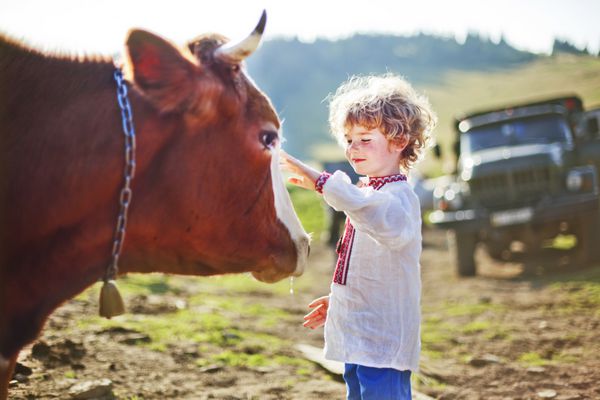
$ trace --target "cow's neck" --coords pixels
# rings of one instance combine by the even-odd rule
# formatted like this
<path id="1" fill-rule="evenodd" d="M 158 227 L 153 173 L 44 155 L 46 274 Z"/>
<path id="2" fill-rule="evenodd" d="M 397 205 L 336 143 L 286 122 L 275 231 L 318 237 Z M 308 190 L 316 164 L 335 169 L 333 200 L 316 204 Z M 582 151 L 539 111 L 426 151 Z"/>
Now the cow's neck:
<path id="1" fill-rule="evenodd" d="M 34 53 L 16 54 L 15 70 L 4 68 L 0 82 L 7 105 L 13 110 L 12 116 L 0 115 L 0 124 L 3 128 L 0 148 L 6 185 L 3 190 L 0 204 L 5 222 L 2 233 L 2 278 L 13 282 L 0 296 L 0 332 L 14 332 L 15 337 L 0 336 L 0 351 L 7 356 L 37 335 L 47 317 L 60 303 L 82 291 L 101 277 L 110 258 L 118 207 L 118 198 L 123 178 L 124 155 L 122 126 L 111 62 L 76 62 L 63 59 L 46 59 Z M 172 124 L 168 121 L 149 121 L 152 110 L 140 96 L 130 90 L 138 136 L 138 174 L 142 174 L 166 138 Z M 162 123 L 165 129 L 145 130 L 145 125 L 160 127 Z M 28 98 L 17 97 L 24 92 L 30 92 Z M 25 91 L 17 85 L 27 85 Z M 143 137 L 146 130 L 151 137 Z"/>

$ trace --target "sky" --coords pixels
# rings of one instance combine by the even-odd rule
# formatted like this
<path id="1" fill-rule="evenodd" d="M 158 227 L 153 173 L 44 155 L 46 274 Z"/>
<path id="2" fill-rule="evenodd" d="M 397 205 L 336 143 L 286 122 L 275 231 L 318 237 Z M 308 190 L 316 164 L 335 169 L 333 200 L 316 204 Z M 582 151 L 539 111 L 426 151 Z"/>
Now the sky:
<path id="1" fill-rule="evenodd" d="M 243 37 L 253 29 L 263 9 L 267 9 L 268 19 L 265 38 L 296 37 L 306 42 L 319 38 L 338 39 L 357 33 L 385 33 L 408 35 L 422 32 L 455 38 L 460 42 L 472 31 L 497 42 L 502 37 L 515 48 L 539 53 L 550 53 L 554 37 L 567 40 L 581 48 L 586 47 L 596 55 L 600 49 L 600 0 L 394 0 L 345 0 L 341 1 L 313 0 L 292 1 L 282 0 L 215 0 L 209 1 L 193 0 L 0 0 L 0 32 L 45 50 L 74 54 L 113 54 L 120 51 L 127 31 L 133 27 L 148 29 L 181 45 L 201 33 L 218 32 L 234 39 Z"/>

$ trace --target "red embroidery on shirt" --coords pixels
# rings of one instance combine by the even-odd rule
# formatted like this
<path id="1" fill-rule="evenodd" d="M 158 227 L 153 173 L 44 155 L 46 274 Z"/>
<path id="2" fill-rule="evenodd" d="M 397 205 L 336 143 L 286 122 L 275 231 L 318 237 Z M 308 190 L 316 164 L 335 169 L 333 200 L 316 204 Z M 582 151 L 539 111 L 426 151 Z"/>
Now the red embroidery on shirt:
<path id="1" fill-rule="evenodd" d="M 345 229 L 343 235 L 338 242 L 337 250 L 338 256 L 335 271 L 334 270 L 333 282 L 342 285 L 346 285 L 347 277 L 355 234 L 355 230 L 350 222 L 349 218 L 346 218 Z M 369 178 L 369 186 L 373 187 L 377 191 L 387 183 L 402 181 L 406 181 L 406 176 L 401 174 L 400 174 L 381 177 L 373 177 Z M 322 173 L 317 181 L 317 185 L 319 181 L 323 176 L 323 182 L 321 186 L 321 193 L 322 191 L 322 187 L 329 177 L 329 176 L 324 177 L 326 173 Z M 317 186 L 317 191 L 319 191 L 319 187 Z"/>
<path id="2" fill-rule="evenodd" d="M 323 171 L 318 178 L 315 183 L 315 188 L 318 193 L 322 194 L 323 192 L 323 188 L 328 179 L 330 178 L 331 174 L 327 172 Z"/>
<path id="3" fill-rule="evenodd" d="M 346 218 L 344 234 L 338 243 L 337 254 L 338 252 L 338 258 L 333 278 L 333 282 L 345 286 L 347 277 L 353 241 L 354 242 L 355 230 L 350 222 L 349 218 Z"/>
<path id="4" fill-rule="evenodd" d="M 406 175 L 400 174 L 395 174 L 397 175 L 392 175 L 381 177 L 370 177 L 369 180 L 369 186 L 372 186 L 375 190 L 379 190 L 382 187 L 387 183 L 395 182 L 400 181 L 406 181 L 407 179 Z"/>

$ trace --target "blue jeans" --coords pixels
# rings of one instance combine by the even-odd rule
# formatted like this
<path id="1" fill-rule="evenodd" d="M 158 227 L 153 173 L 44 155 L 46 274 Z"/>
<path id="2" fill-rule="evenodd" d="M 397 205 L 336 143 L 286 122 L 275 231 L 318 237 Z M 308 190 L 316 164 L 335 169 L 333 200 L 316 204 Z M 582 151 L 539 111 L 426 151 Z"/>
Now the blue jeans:
<path id="1" fill-rule="evenodd" d="M 402 371 L 390 368 L 377 368 L 345 363 L 344 379 L 347 387 L 347 400 L 411 400 L 411 385 L 410 381 L 411 371 L 409 370 Z"/>

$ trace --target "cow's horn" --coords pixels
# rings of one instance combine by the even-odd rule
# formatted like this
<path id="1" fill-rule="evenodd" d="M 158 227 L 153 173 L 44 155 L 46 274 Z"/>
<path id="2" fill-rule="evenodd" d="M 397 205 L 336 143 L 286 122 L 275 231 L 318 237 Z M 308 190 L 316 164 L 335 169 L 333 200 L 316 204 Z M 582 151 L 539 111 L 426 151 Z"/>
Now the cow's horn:
<path id="1" fill-rule="evenodd" d="M 255 51 L 259 45 L 266 25 L 266 12 L 264 9 L 257 25 L 251 34 L 244 39 L 236 43 L 230 42 L 218 48 L 215 52 L 216 57 L 225 59 L 225 60 L 230 61 L 241 62 Z"/>

